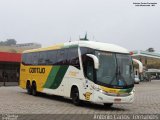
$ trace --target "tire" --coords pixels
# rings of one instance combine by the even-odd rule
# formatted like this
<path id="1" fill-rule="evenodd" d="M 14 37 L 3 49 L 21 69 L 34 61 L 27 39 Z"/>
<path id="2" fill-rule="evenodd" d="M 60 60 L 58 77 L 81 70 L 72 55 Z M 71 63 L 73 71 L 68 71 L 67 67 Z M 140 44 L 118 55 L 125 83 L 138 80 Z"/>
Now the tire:
<path id="1" fill-rule="evenodd" d="M 26 85 L 27 92 L 30 96 L 32 93 L 32 88 L 29 82 L 27 82 Z"/>
<path id="2" fill-rule="evenodd" d="M 107 109 L 108 108 L 112 107 L 113 103 L 104 103 L 104 105 Z"/>
<path id="3" fill-rule="evenodd" d="M 79 95 L 79 91 L 77 87 L 73 87 L 75 88 L 72 88 L 71 95 L 72 101 L 74 105 L 79 106 L 81 101 L 80 102 Z"/>
<path id="4" fill-rule="evenodd" d="M 32 83 L 32 94 L 33 96 L 37 96 L 37 92 L 36 83 Z"/>

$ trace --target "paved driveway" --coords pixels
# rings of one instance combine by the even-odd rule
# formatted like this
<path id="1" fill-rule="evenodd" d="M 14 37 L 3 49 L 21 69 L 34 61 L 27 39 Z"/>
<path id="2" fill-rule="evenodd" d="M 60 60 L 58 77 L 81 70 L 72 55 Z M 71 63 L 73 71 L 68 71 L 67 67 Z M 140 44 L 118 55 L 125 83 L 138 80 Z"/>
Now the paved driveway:
<path id="1" fill-rule="evenodd" d="M 114 104 L 112 108 L 107 109 L 102 105 L 93 104 L 89 103 L 84 103 L 84 105 L 82 106 L 74 106 L 71 102 L 71 100 L 61 97 L 54 96 L 42 94 L 36 97 L 26 94 L 26 91 L 18 87 L 0 87 L 0 114 L 8 113 L 13 114 L 17 114 L 21 113 L 30 114 L 30 113 L 34 114 L 96 114 L 94 113 L 101 114 L 99 113 L 106 114 L 133 114 L 131 113 L 138 114 L 153 114 L 160 113 L 160 80 L 158 81 L 154 80 L 150 82 L 144 82 L 135 85 L 136 92 L 136 96 L 135 100 L 133 104 Z"/>

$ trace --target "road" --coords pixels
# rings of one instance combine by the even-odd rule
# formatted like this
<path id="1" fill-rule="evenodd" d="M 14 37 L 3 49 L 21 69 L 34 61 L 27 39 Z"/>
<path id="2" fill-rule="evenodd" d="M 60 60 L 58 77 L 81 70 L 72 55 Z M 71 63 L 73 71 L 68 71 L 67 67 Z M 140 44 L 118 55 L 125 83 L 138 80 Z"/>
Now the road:
<path id="1" fill-rule="evenodd" d="M 136 84 L 135 87 L 136 92 L 135 95 L 135 101 L 131 104 L 114 104 L 112 108 L 106 108 L 102 105 L 93 104 L 89 103 L 84 103 L 83 106 L 74 106 L 71 101 L 70 99 L 65 98 L 57 96 L 41 94 L 38 96 L 32 96 L 27 94 L 26 91 L 16 86 L 17 87 L 0 87 L 0 114 L 32 114 L 83 114 L 155 114 L 160 113 L 160 80 L 154 80 L 150 82 L 141 82 L 140 84 Z"/>

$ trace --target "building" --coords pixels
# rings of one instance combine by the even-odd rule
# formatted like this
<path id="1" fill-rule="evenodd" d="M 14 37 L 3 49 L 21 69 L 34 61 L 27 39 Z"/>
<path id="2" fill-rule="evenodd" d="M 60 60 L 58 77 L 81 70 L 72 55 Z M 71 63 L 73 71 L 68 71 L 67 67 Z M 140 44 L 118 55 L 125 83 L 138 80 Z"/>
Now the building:
<path id="1" fill-rule="evenodd" d="M 25 43 L 21 44 L 11 45 L 11 47 L 14 47 L 18 49 L 19 48 L 29 50 L 27 49 L 32 49 L 41 48 L 41 44 L 35 43 Z"/>
<path id="2" fill-rule="evenodd" d="M 0 86 L 3 85 L 17 85 L 19 80 L 19 73 L 21 58 L 21 54 L 24 50 L 28 50 L 32 49 L 41 48 L 41 44 L 35 43 L 25 43 L 23 44 L 19 44 L 7 46 L 8 45 L 1 45 L 0 48 Z"/>
<path id="3" fill-rule="evenodd" d="M 147 80 L 152 79 L 151 77 L 155 74 L 155 77 L 156 75 L 158 80 L 160 78 L 159 76 L 159 72 L 152 72 L 148 70 L 153 70 L 157 69 L 156 70 L 160 69 L 160 53 L 153 52 L 143 51 L 131 51 L 132 57 L 135 59 L 140 60 L 138 61 L 142 62 L 143 66 L 143 73 L 139 72 L 139 68 L 138 64 L 134 63 L 134 69 L 135 75 L 139 76 L 140 80 L 143 80 L 145 78 L 149 79 Z"/>
<path id="4" fill-rule="evenodd" d="M 19 74 L 20 66 L 21 58 L 21 54 L 19 53 L 12 53 L 4 52 L 0 52 L 0 86 L 5 85 L 17 85 L 19 80 Z"/>
<path id="5" fill-rule="evenodd" d="M 0 47 L 0 51 L 3 52 L 19 53 L 21 53 L 26 50 L 33 49 L 41 48 L 41 44 L 35 43 L 26 43 L 22 44 L 18 44 L 9 46 L 2 45 L 4 46 L 1 45 Z"/>
<path id="6" fill-rule="evenodd" d="M 156 69 L 160 69 L 160 53 L 153 52 L 143 51 L 132 51 L 131 54 L 132 52 L 132 57 L 141 61 L 143 64 L 146 70 L 147 69 L 151 69 L 149 68 L 153 69 L 152 68 Z"/>

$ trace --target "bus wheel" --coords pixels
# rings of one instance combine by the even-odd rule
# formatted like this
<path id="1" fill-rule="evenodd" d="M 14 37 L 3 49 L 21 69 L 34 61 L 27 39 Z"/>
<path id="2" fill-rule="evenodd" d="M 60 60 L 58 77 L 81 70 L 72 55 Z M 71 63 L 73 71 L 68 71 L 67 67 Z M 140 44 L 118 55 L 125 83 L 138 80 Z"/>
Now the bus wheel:
<path id="1" fill-rule="evenodd" d="M 32 93 L 32 88 L 29 81 L 27 81 L 26 86 L 27 92 L 30 96 Z"/>
<path id="2" fill-rule="evenodd" d="M 72 100 L 73 104 L 77 106 L 80 105 L 79 92 L 77 87 L 73 87 L 71 93 Z"/>
<path id="3" fill-rule="evenodd" d="M 37 91 L 36 84 L 34 81 L 32 84 L 32 95 L 35 96 L 37 95 Z"/>
<path id="4" fill-rule="evenodd" d="M 108 108 L 112 107 L 113 103 L 104 103 L 104 105 L 107 109 Z"/>

